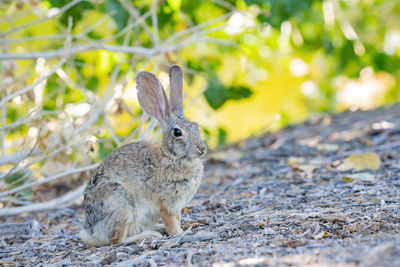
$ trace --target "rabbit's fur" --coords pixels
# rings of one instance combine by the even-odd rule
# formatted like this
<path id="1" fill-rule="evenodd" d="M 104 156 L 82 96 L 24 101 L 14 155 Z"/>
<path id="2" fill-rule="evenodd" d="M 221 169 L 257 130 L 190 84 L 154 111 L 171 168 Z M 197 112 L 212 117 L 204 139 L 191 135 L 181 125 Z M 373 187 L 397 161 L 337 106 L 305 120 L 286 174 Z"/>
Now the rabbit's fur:
<path id="1" fill-rule="evenodd" d="M 107 156 L 96 170 L 88 184 L 84 196 L 84 206 L 86 213 L 86 219 L 84 227 L 80 234 L 81 240 L 92 246 L 98 246 L 136 241 L 144 238 L 161 236 L 160 232 L 154 231 L 156 222 L 161 217 L 169 234 L 181 233 L 180 221 L 182 208 L 190 201 L 200 185 L 203 174 L 203 166 L 201 158 L 205 156 L 208 149 L 201 138 L 199 125 L 186 119 L 183 113 L 182 96 L 183 79 L 180 67 L 174 65 L 170 71 L 170 102 L 167 98 L 161 84 L 154 74 L 143 72 L 138 73 L 137 80 L 138 100 L 144 111 L 158 120 L 164 132 L 162 144 L 152 144 L 148 142 L 137 142 L 120 147 Z M 177 129 L 181 130 L 182 136 L 175 136 Z"/>

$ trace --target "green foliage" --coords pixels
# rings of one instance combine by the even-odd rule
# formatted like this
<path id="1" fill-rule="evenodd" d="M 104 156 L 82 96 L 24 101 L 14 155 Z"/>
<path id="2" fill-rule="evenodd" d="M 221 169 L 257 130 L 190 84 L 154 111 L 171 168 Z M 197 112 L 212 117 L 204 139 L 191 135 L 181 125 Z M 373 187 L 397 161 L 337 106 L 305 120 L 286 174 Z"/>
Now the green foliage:
<path id="1" fill-rule="evenodd" d="M 206 99 L 210 106 L 215 110 L 219 108 L 228 100 L 239 100 L 250 97 L 252 93 L 251 89 L 247 87 L 243 86 L 235 86 L 227 87 L 223 84 L 220 81 L 215 75 L 209 83 L 207 88 L 204 93 Z"/>
<path id="2" fill-rule="evenodd" d="M 98 151 L 95 151 L 97 156 L 96 159 L 96 161 L 100 161 L 106 158 L 117 146 L 114 142 L 110 143 L 108 139 L 103 139 L 105 138 L 101 139 L 98 142 L 99 148 L 98 146 Z"/>
<path id="3" fill-rule="evenodd" d="M 219 129 L 218 127 L 218 146 L 222 146 L 222 145 L 226 144 L 227 140 L 227 133 L 225 129 L 220 127 Z"/>
<path id="4" fill-rule="evenodd" d="M 54 74 L 49 77 L 47 82 L 46 85 L 44 93 L 45 93 L 47 97 L 45 101 L 43 103 L 43 109 L 46 110 L 57 110 L 57 100 L 59 92 L 60 86 L 60 82 L 61 82 L 58 76 Z"/>
<path id="5" fill-rule="evenodd" d="M 400 70 L 400 57 L 393 57 L 381 52 L 379 52 L 374 55 L 372 55 L 373 57 L 371 60 L 372 65 L 375 71 L 379 71 L 383 70 L 389 72 L 390 72 L 394 70 Z"/>
<path id="6" fill-rule="evenodd" d="M 303 0 L 299 1 L 287 0 L 245 0 L 247 5 L 256 5 L 263 9 L 268 11 L 269 15 L 261 15 L 258 17 L 261 22 L 266 22 L 270 24 L 274 27 L 280 27 L 281 23 L 286 20 L 292 19 L 296 19 L 303 22 L 306 18 L 305 13 L 310 9 L 313 2 L 316 1 L 321 2 L 321 0 Z"/>
<path id="7" fill-rule="evenodd" d="M 4 183 L 7 191 L 8 190 L 9 190 L 23 185 L 29 182 L 30 180 L 33 176 L 32 172 L 28 169 L 25 169 L 20 171 L 12 173 L 4 178 Z M 21 191 L 14 193 L 13 196 L 21 200 L 30 201 L 32 198 L 32 188 L 28 188 Z"/>
<path id="8" fill-rule="evenodd" d="M 126 26 L 129 19 L 129 14 L 125 9 L 120 3 L 118 0 L 107 0 L 109 1 L 105 1 L 105 12 L 113 14 L 112 17 L 118 28 L 118 30 L 121 30 Z"/>
<path id="9" fill-rule="evenodd" d="M 51 75 L 45 83 L 41 106 L 44 110 L 61 111 L 68 104 L 99 103 L 109 85 L 112 72 L 121 62 L 121 70 L 118 74 L 116 84 L 133 87 L 136 73 L 141 70 L 153 70 L 165 73 L 170 64 L 181 64 L 184 68 L 186 93 L 191 99 L 197 96 L 209 106 L 207 110 L 202 109 L 192 112 L 199 114 L 208 113 L 210 123 L 203 134 L 216 145 L 246 137 L 254 131 L 268 127 L 274 130 L 285 125 L 305 119 L 310 113 L 337 112 L 347 108 L 368 108 L 400 101 L 400 46 L 397 40 L 400 30 L 400 1 L 394 0 L 381 1 L 265 0 L 186 1 L 178 0 L 168 0 L 158 3 L 156 10 L 158 24 L 155 28 L 151 16 L 147 16 L 142 23 L 120 35 L 127 26 L 137 21 L 118 0 L 99 1 L 82 1 L 62 14 L 44 22 L 19 31 L 14 35 L 5 37 L 15 39 L 30 37 L 65 35 L 69 16 L 73 19 L 74 32 L 73 47 L 97 42 L 119 47 L 125 39 L 127 46 L 154 48 L 160 46 L 163 53 L 150 56 L 101 50 L 84 52 L 72 55 L 62 68 L 68 76 L 70 83 L 56 74 Z M 114 130 L 121 141 L 127 134 L 128 125 L 138 125 L 140 113 L 136 100 L 124 99 L 128 105 L 110 108 Z M 57 38 L 43 41 L 12 42 L 8 44 L 7 53 L 48 51 L 62 48 L 65 40 Z M 36 19 L 37 13 L 28 8 L 22 10 L 31 17 L 21 15 L 19 8 L 7 8 L 13 4 L 10 0 L 1 11 L 7 23 L 0 24 L 4 32 Z M 24 116 L 37 105 L 34 92 L 22 96 L 23 104 L 7 103 L 7 123 L 14 122 Z M 379 89 L 367 104 L 360 104 L 359 98 L 352 99 L 339 99 L 343 91 L 368 85 L 368 83 L 378 84 Z M 124 2 L 132 6 L 140 16 L 152 11 L 152 1 L 129 0 Z M 60 9 L 72 1 L 62 0 L 43 0 L 38 8 L 42 8 L 45 15 L 52 8 Z M 100 159 L 116 146 L 109 141 L 110 134 L 100 135 Z M 244 121 L 247 111 L 254 115 L 251 123 L 246 130 L 238 131 L 237 120 Z M 12 63 L 17 66 L 8 78 L 19 77 L 28 65 L 19 60 Z M 13 137 L 26 135 L 30 125 L 25 125 L 11 130 Z M 32 83 L 42 75 L 33 71 L 23 85 Z M 8 74 L 10 67 L 2 63 L 0 67 L 2 75 Z M 82 36 L 78 35 L 101 20 L 105 20 Z M 216 43 L 200 41 L 206 37 L 221 40 Z M 104 121 L 100 118 L 93 127 L 104 128 Z M 46 59 L 46 67 L 53 65 L 53 59 Z M 159 44 L 153 43 L 155 33 L 159 38 Z M 131 111 L 132 117 L 127 116 L 123 109 Z M 221 44 L 229 41 L 234 42 L 233 46 Z M 170 42 L 165 42 L 178 34 L 177 38 Z M 19 88 L 10 88 L 9 92 L 16 92 Z M 86 118 L 79 118 L 78 126 Z M 296 66 L 299 61 L 304 63 L 300 67 Z"/>
<path id="10" fill-rule="evenodd" d="M 72 7 L 62 14 L 59 19 L 62 24 L 66 26 L 68 25 L 68 17 L 72 17 L 74 23 L 73 27 L 74 27 L 76 23 L 80 21 L 83 17 L 84 11 L 87 10 L 95 8 L 90 2 L 86 1 L 83 1 Z M 64 6 L 70 2 L 72 2 L 69 0 L 47 0 L 49 1 L 44 1 L 49 3 L 51 7 L 60 8 L 64 7 Z"/>
<path id="11" fill-rule="evenodd" d="M 94 92 L 97 90 L 99 84 L 99 80 L 96 76 L 92 76 L 86 84 L 86 87 L 90 90 Z"/>
<path id="12" fill-rule="evenodd" d="M 171 10 L 177 11 L 179 10 L 182 3 L 182 0 L 167 0 L 168 5 L 173 9 Z"/>

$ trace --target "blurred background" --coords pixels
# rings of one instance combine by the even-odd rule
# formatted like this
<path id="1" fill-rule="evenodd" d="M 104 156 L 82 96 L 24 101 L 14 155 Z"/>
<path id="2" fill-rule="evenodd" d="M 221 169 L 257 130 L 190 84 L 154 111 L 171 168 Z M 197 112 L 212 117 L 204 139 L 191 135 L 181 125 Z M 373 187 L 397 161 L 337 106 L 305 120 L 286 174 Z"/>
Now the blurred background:
<path id="1" fill-rule="evenodd" d="M 33 200 L 45 200 L 58 195 L 59 191 L 39 196 L 31 190 L 48 192 L 46 187 L 62 180 L 68 185 L 58 189 L 66 191 L 87 179 L 89 171 L 116 147 L 126 143 L 151 137 L 158 139 L 160 133 L 154 120 L 149 120 L 140 108 L 136 97 L 135 76 L 138 71 L 145 70 L 155 72 L 168 91 L 168 69 L 175 64 L 182 66 L 184 73 L 184 93 L 187 118 L 201 123 L 209 147 L 213 148 L 268 131 L 275 131 L 286 125 L 302 121 L 315 114 L 339 112 L 345 110 L 368 109 L 400 101 L 400 1 L 394 0 L 213 0 L 209 1 L 157 0 L 72 0 L 17 0 L 0 2 L 0 83 L 1 141 L 0 176 L 2 183 L 0 197 L 1 205 L 28 204 Z"/>

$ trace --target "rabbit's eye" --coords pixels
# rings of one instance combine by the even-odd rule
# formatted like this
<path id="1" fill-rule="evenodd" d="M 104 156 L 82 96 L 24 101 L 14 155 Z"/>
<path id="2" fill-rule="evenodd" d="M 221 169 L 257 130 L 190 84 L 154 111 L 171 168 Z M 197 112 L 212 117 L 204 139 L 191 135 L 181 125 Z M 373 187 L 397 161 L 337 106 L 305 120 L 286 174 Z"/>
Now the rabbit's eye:
<path id="1" fill-rule="evenodd" d="M 174 128 L 173 131 L 174 136 L 177 137 L 182 136 L 182 131 L 180 129 L 176 128 Z"/>

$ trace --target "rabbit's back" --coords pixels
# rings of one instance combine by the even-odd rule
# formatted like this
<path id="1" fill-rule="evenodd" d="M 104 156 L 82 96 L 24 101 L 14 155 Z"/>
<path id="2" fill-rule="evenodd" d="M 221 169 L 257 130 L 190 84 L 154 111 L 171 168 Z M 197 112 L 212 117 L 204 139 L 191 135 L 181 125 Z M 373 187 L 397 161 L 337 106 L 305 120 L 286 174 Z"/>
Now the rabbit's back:
<path id="1" fill-rule="evenodd" d="M 159 161 L 161 157 L 160 153 L 158 151 L 160 150 L 158 145 L 151 144 L 147 142 L 135 142 L 120 147 L 116 149 L 106 157 L 96 170 L 90 182 L 91 184 L 95 185 L 98 179 L 105 178 L 110 178 L 124 183 L 127 182 L 140 182 L 136 179 L 143 180 L 150 173 L 154 173 L 156 167 L 155 162 Z"/>

